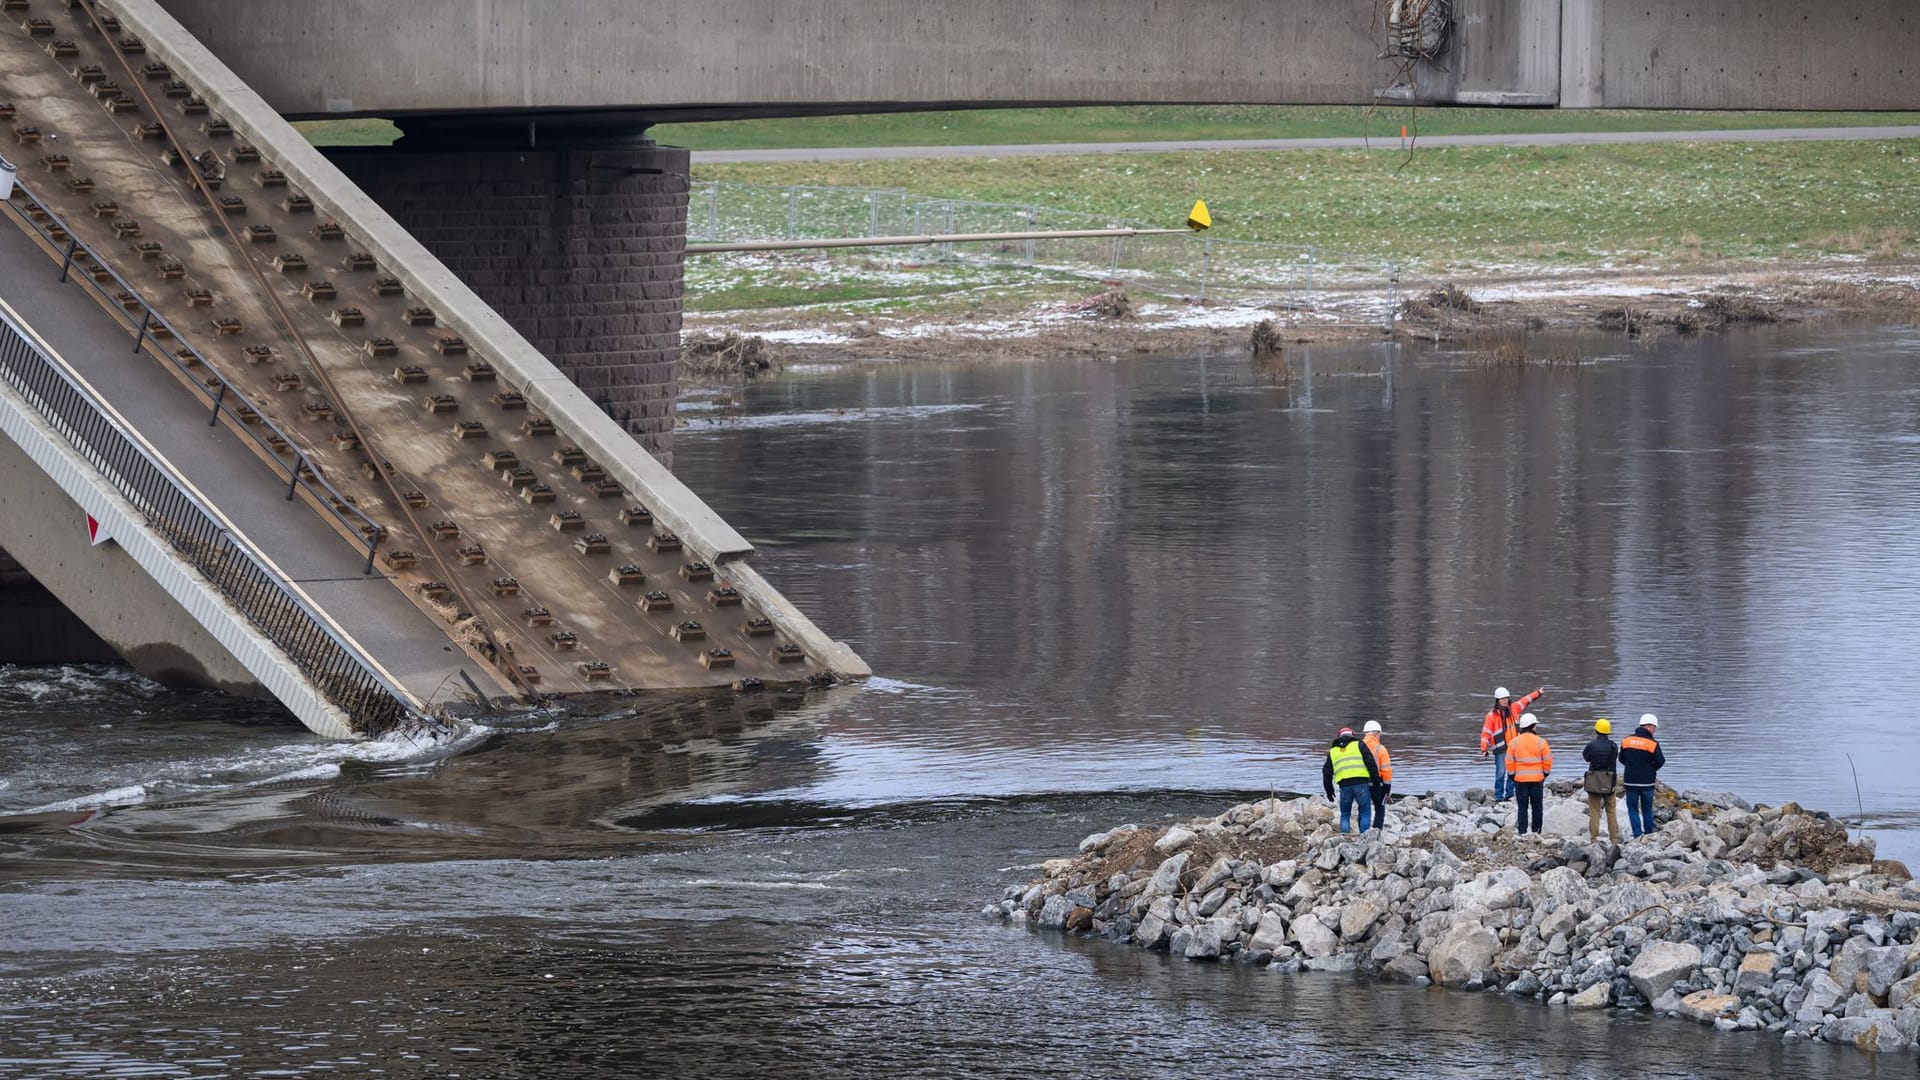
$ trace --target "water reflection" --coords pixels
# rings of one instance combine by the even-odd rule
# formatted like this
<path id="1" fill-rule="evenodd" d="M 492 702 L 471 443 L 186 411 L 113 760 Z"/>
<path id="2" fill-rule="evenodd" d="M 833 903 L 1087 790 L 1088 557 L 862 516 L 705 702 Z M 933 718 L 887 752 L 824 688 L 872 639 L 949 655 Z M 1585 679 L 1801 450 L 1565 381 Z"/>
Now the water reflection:
<path id="1" fill-rule="evenodd" d="M 754 531 L 767 576 L 882 673 L 869 685 L 807 696 L 675 697 L 605 716 L 528 717 L 445 747 L 322 744 L 257 713 L 222 711 L 100 674 L 0 674 L 0 1074 L 526 1075 L 1128 1075 L 1158 1072 L 1598 1076 L 1907 1075 L 1912 1063 L 1630 1017 L 1185 962 L 988 924 L 971 912 L 1026 868 L 1115 823 L 1188 817 L 1270 789 L 1314 789 L 1329 727 L 1383 718 L 1404 789 L 1484 783 L 1473 740 L 1493 682 L 1549 686 L 1541 711 L 1550 739 L 1576 743 L 1593 713 L 1662 712 L 1673 782 L 1846 810 L 1854 783 L 1884 851 L 1913 857 L 1920 798 L 1906 775 L 1920 744 L 1900 708 L 1920 692 L 1920 549 L 1910 539 L 1920 498 L 1920 400 L 1911 330 L 1664 341 L 1635 355 L 1519 373 L 1378 347 L 1300 350 L 1284 374 L 1227 358 L 908 369 L 779 381 L 747 391 L 747 416 L 684 432 L 676 457 L 689 483 Z"/>
<path id="2" fill-rule="evenodd" d="M 747 392 L 745 421 L 682 438 L 679 467 L 729 517 L 753 522 L 770 575 L 886 674 L 942 687 L 965 701 L 882 698 L 835 726 L 867 742 L 863 755 L 939 759 L 981 745 L 999 779 L 1049 786 L 1079 770 L 1106 784 L 1261 787 L 1272 778 L 1240 768 L 1205 776 L 1177 760 L 1183 741 L 1241 739 L 1302 762 L 1337 724 L 1382 718 L 1419 786 L 1475 782 L 1477 717 L 1495 680 L 1550 686 L 1540 712 L 1549 736 L 1576 741 L 1592 716 L 1662 712 L 1677 782 L 1843 809 L 1854 801 L 1847 747 L 1876 748 L 1853 756 L 1870 820 L 1888 826 L 1920 811 L 1900 760 L 1917 748 L 1888 704 L 1920 696 L 1920 670 L 1893 658 L 1920 647 L 1920 548 L 1908 539 L 1920 501 L 1920 399 L 1912 380 L 1913 331 L 1827 332 L 1666 341 L 1630 356 L 1523 371 L 1472 368 L 1459 357 L 1365 348 L 1297 348 L 1289 381 L 1236 360 L 1151 361 L 872 371 L 849 377 L 786 380 Z M 756 417 L 960 404 L 972 412 L 786 427 L 758 427 Z"/>

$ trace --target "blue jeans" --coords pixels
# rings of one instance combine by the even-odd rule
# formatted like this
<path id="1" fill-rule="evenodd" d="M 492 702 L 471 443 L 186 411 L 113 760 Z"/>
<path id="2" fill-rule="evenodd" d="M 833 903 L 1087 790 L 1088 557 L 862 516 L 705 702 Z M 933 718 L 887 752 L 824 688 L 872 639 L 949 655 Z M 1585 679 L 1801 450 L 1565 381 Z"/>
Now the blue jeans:
<path id="1" fill-rule="evenodd" d="M 1510 775 L 1505 769 L 1506 753 L 1505 747 L 1493 750 L 1493 760 L 1495 775 L 1493 788 L 1495 800 L 1511 799 L 1514 795 L 1514 785 Z"/>
<path id="2" fill-rule="evenodd" d="M 1358 823 L 1361 833 L 1370 830 L 1372 802 L 1370 783 L 1351 783 L 1339 787 L 1338 794 L 1340 809 L 1340 833 L 1350 832 L 1350 820 L 1353 807 L 1358 806 Z"/>
<path id="3" fill-rule="evenodd" d="M 1654 813 L 1654 786 L 1631 786 L 1624 789 L 1632 835 L 1637 838 L 1655 830 Z"/>

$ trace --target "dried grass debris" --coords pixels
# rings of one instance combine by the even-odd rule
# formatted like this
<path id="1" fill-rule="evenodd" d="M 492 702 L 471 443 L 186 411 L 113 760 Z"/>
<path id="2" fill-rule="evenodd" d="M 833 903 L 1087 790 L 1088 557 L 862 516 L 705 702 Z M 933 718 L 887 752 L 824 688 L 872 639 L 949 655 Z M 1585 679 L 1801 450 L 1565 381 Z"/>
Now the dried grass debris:
<path id="1" fill-rule="evenodd" d="M 680 374 L 682 378 L 705 379 L 753 379 L 765 374 L 776 374 L 784 368 L 784 361 L 778 346 L 759 336 L 728 332 L 718 335 L 703 335 L 683 340 L 680 359 Z"/>
<path id="2" fill-rule="evenodd" d="M 1257 359 L 1264 359 L 1281 355 L 1284 350 L 1284 338 L 1281 329 L 1272 319 L 1263 319 L 1253 327 L 1250 337 L 1250 346 L 1253 357 Z"/>

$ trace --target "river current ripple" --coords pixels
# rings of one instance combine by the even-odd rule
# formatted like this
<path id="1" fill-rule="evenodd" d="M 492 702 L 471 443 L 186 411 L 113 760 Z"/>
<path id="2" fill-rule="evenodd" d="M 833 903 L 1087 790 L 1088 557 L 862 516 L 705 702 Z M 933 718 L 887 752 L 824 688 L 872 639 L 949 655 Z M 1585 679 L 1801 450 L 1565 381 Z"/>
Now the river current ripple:
<path id="1" fill-rule="evenodd" d="M 1008 927 L 976 917 L 982 902 L 1089 833 L 1126 821 L 1161 822 L 1276 790 L 1311 791 L 1333 727 L 1381 718 L 1406 791 L 1485 784 L 1473 739 L 1492 684 L 1549 689 L 1537 712 L 1557 751 L 1574 758 L 1593 717 L 1661 713 L 1672 783 L 1841 813 L 1895 858 L 1920 857 L 1920 738 L 1906 718 L 1920 691 L 1920 384 L 1915 330 L 1767 331 L 1619 350 L 1618 342 L 1572 342 L 1589 363 L 1524 371 L 1478 369 L 1457 355 L 1381 347 L 1296 347 L 1289 377 L 1223 357 L 904 368 L 790 377 L 750 387 L 679 436 L 679 472 L 758 545 L 761 570 L 880 673 L 872 683 L 820 693 L 652 699 L 608 715 L 517 714 L 442 744 L 322 744 L 258 705 L 165 691 L 116 668 L 0 669 L 0 1077 L 807 1075 L 1264 1075 L 1283 1067 L 1330 1075 L 1910 1076 L 1912 1063 L 1627 1015 L 1572 1013 L 1486 996 L 1183 961 Z"/>

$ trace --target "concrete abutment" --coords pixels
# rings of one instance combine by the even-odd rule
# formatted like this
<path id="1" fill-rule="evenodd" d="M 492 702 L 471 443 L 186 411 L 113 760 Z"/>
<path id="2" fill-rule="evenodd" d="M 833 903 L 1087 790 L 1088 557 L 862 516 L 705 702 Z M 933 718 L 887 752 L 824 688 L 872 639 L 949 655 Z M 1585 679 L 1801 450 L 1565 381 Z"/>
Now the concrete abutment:
<path id="1" fill-rule="evenodd" d="M 485 149 L 464 151 L 402 147 L 328 150 L 333 162 L 663 463 L 670 466 L 681 325 L 689 156 L 685 149 L 656 147 Z"/>
<path id="2" fill-rule="evenodd" d="M 271 695 L 237 658 L 205 629 L 115 541 L 88 544 L 85 511 L 11 440 L 0 436 L 0 489 L 6 492 L 7 513 L 0 515 L 0 543 L 8 565 L 18 567 L 12 587 L 0 589 L 1 661 L 42 664 L 122 659 L 143 675 L 170 687 L 219 690 L 246 697 L 265 698 Z M 31 589 L 21 586 L 23 576 L 35 583 Z"/>

